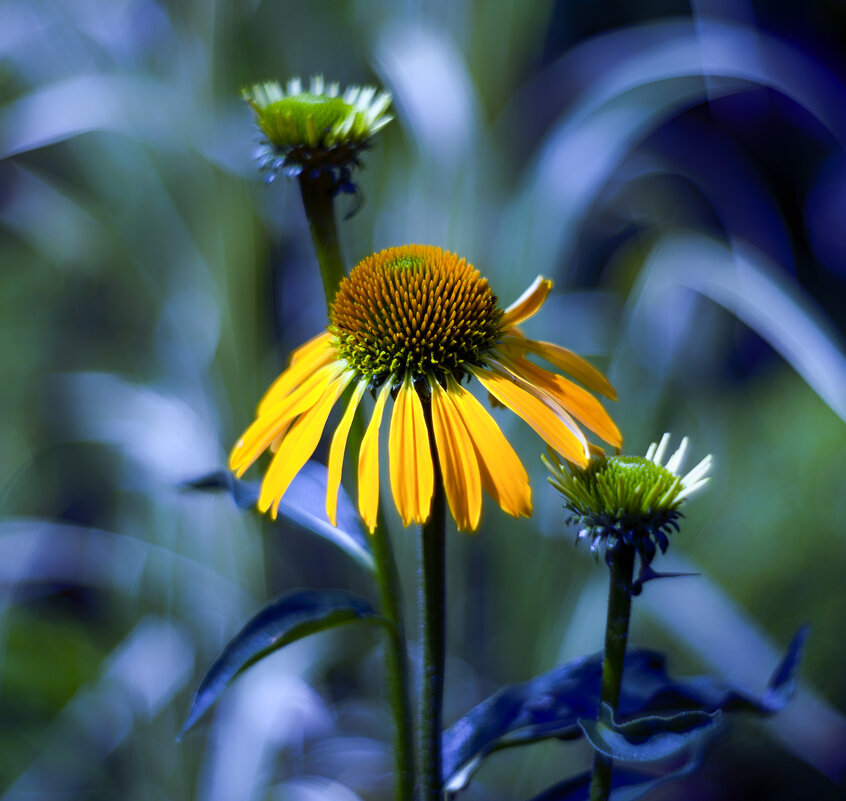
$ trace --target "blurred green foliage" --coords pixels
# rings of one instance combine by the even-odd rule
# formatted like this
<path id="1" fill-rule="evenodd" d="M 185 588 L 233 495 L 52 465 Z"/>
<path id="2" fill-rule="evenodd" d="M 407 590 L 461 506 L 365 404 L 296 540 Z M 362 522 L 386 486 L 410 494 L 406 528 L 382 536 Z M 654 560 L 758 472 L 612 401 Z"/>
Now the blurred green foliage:
<path id="1" fill-rule="evenodd" d="M 178 483 L 217 468 L 290 350 L 326 323 L 321 287 L 296 189 L 282 180 L 266 188 L 251 160 L 257 134 L 238 94 L 243 83 L 319 72 L 344 83 L 376 82 L 394 92 L 397 120 L 381 133 L 359 177 L 366 204 L 341 230 L 350 264 L 377 248 L 415 241 L 454 249 L 478 266 L 507 303 L 540 271 L 556 277 L 556 294 L 527 331 L 579 350 L 608 372 L 621 397 L 614 411 L 630 452 L 639 453 L 665 430 L 692 436 L 692 460 L 713 452 L 716 478 L 688 507 L 686 522 L 670 549 L 704 577 L 649 585 L 635 608 L 634 639 L 669 649 L 673 670 L 708 668 L 763 680 L 800 622 L 812 623 L 803 677 L 818 697 L 803 696 L 766 730 L 752 723 L 717 749 L 701 783 L 685 785 L 685 798 L 740 798 L 776 765 L 780 782 L 768 798 L 837 797 L 846 748 L 843 612 L 846 365 L 843 343 L 845 275 L 817 257 L 819 219 L 840 220 L 835 194 L 822 217 L 810 219 L 805 206 L 819 176 L 839 165 L 844 140 L 841 44 L 846 22 L 837 4 L 738 4 L 729 20 L 679 3 L 433 2 L 416 6 L 383 2 L 157 4 L 148 0 L 7 0 L 0 9 L 0 417 L 0 785 L 5 797 L 262 799 L 387 798 L 387 718 L 374 640 L 324 633 L 251 670 L 222 698 L 214 719 L 177 747 L 173 741 L 203 667 L 269 596 L 297 587 L 348 587 L 374 598 L 369 582 L 330 544 L 240 511 L 225 497 L 179 492 Z M 488 505 L 479 535 L 449 538 L 449 636 L 446 723 L 506 681 L 520 681 L 600 645 L 606 576 L 583 549 L 574 549 L 557 495 L 546 486 L 538 439 L 512 416 L 496 414 L 530 470 L 536 511 L 532 520 L 512 521 Z M 547 744 L 490 760 L 466 798 L 526 798 L 589 763 L 585 745 Z M 413 637 L 415 537 L 392 520 Z M 724 62 L 704 79 L 693 55 L 711 34 Z"/>

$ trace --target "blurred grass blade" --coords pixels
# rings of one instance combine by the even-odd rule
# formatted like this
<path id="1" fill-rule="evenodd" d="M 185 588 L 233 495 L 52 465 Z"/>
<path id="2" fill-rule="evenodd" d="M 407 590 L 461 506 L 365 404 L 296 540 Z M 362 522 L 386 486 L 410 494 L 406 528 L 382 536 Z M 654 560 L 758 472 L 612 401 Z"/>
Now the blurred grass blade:
<path id="1" fill-rule="evenodd" d="M 327 471 L 323 464 L 310 460 L 294 479 L 279 505 L 279 514 L 328 540 L 340 548 L 364 568 L 373 571 L 374 565 L 369 543 L 361 527 L 360 519 L 350 498 L 341 486 L 339 492 L 336 527 L 329 521 L 325 512 L 326 482 Z M 239 507 L 245 509 L 255 508 L 259 495 L 260 482 L 249 482 L 237 479 L 227 470 L 221 470 L 184 482 L 184 487 L 202 490 L 221 490 L 229 492 Z"/>
<path id="2" fill-rule="evenodd" d="M 846 422 L 846 354 L 839 336 L 822 311 L 814 305 L 795 281 L 789 281 L 760 253 L 745 245 L 736 244 L 732 249 L 703 235 L 667 236 L 659 241 L 650 253 L 630 326 L 631 331 L 648 324 L 658 308 L 666 312 L 666 291 L 677 286 L 692 289 L 725 308 L 769 342 L 838 416 Z"/>
<path id="3" fill-rule="evenodd" d="M 288 594 L 277 599 L 258 613 L 227 645 L 205 675 L 194 696 L 189 713 L 180 733 L 180 738 L 193 726 L 227 686 L 240 672 L 271 652 L 311 634 L 363 619 L 379 620 L 368 601 L 345 591 L 331 590 L 305 590 Z"/>

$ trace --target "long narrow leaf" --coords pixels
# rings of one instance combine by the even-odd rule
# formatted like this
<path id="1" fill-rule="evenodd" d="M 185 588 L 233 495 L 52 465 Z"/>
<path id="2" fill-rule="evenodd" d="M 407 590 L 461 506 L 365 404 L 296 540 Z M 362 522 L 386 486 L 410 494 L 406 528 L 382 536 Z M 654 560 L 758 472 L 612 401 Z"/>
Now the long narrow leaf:
<path id="1" fill-rule="evenodd" d="M 366 619 L 379 620 L 370 604 L 364 599 L 344 591 L 316 591 L 306 590 L 288 594 L 277 599 L 258 613 L 227 645 L 205 675 L 194 696 L 189 713 L 180 733 L 180 737 L 186 733 L 213 703 L 235 676 L 259 659 L 284 646 L 311 634 L 358 620 Z"/>

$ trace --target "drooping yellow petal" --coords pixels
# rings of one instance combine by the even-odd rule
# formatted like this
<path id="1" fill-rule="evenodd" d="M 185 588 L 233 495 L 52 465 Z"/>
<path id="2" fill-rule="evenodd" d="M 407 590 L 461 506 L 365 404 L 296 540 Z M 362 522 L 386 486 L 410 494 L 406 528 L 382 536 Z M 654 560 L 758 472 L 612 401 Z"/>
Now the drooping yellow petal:
<path id="1" fill-rule="evenodd" d="M 318 402 L 297 419 L 282 442 L 269 467 L 262 483 L 258 506 L 261 512 L 271 511 L 271 515 L 275 520 L 279 502 L 293 479 L 313 453 L 318 444 L 330 412 L 340 396 L 353 377 L 353 373 L 349 371 L 332 382 L 325 390 Z"/>
<path id="2" fill-rule="evenodd" d="M 358 494 L 359 512 L 371 534 L 375 531 L 379 500 L 379 463 L 378 459 L 379 441 L 379 431 L 385 405 L 391 389 L 391 382 L 387 380 L 378 396 L 372 416 L 362 440 L 359 456 L 358 469 Z"/>
<path id="3" fill-rule="evenodd" d="M 617 400 L 617 392 L 601 372 L 581 357 L 569 350 L 553 343 L 506 335 L 503 339 L 503 343 L 508 347 L 512 347 L 537 354 L 584 385 L 589 389 L 613 400 Z"/>
<path id="4" fill-rule="evenodd" d="M 278 402 L 291 392 L 310 375 L 322 367 L 338 359 L 337 349 L 329 343 L 330 336 L 328 332 L 312 342 L 308 352 L 300 356 L 287 367 L 276 379 L 258 403 L 257 414 L 261 415 L 268 407 Z"/>
<path id="5" fill-rule="evenodd" d="M 420 523 L 426 520 L 429 515 L 434 485 L 434 471 L 427 428 L 420 398 L 407 375 L 396 398 L 392 416 L 389 441 L 391 489 L 395 503 L 405 526 L 413 522 Z"/>
<path id="6" fill-rule="evenodd" d="M 530 516 L 532 512 L 531 491 L 527 474 L 519 458 L 493 418 L 473 395 L 462 387 L 453 378 L 448 377 L 448 390 L 451 398 L 466 427 L 475 447 L 483 488 L 505 512 L 515 517 Z"/>
<path id="7" fill-rule="evenodd" d="M 616 425 L 598 400 L 586 390 L 563 377 L 545 370 L 523 358 L 517 357 L 512 362 L 514 369 L 531 383 L 551 395 L 561 406 L 589 429 L 617 449 L 622 446 L 622 436 Z"/>
<path id="8" fill-rule="evenodd" d="M 552 447 L 568 460 L 583 468 L 587 465 L 589 452 L 587 442 L 578 427 L 565 411 L 547 395 L 513 374 L 494 370 L 489 372 L 477 369 L 473 373 L 488 391 L 525 421 Z"/>
<path id="9" fill-rule="evenodd" d="M 324 349 L 332 338 L 332 334 L 328 331 L 323 331 L 318 334 L 291 352 L 288 362 L 292 364 L 302 359 L 315 354 L 320 350 Z"/>
<path id="10" fill-rule="evenodd" d="M 553 285 L 551 280 L 538 276 L 530 286 L 516 301 L 506 308 L 502 320 L 502 325 L 506 327 L 516 325 L 530 318 L 541 308 Z"/>
<path id="11" fill-rule="evenodd" d="M 237 442 L 230 453 L 229 467 L 239 478 L 263 451 L 284 433 L 292 420 L 312 407 L 322 396 L 328 385 L 344 371 L 344 363 L 336 361 L 320 368 L 306 379 L 292 392 L 260 411 L 257 418 Z"/>
<path id="12" fill-rule="evenodd" d="M 475 448 L 461 417 L 455 408 L 447 392 L 437 382 L 433 382 L 432 395 L 432 417 L 435 440 L 446 498 L 459 530 L 473 531 L 478 527 L 481 511 L 481 480 Z"/>
<path id="13" fill-rule="evenodd" d="M 354 416 L 367 385 L 367 381 L 359 381 L 348 404 L 345 412 L 333 436 L 330 448 L 328 464 L 326 507 L 327 517 L 333 525 L 337 525 L 337 502 L 340 482 L 342 475 L 344 455 L 349 432 Z"/>

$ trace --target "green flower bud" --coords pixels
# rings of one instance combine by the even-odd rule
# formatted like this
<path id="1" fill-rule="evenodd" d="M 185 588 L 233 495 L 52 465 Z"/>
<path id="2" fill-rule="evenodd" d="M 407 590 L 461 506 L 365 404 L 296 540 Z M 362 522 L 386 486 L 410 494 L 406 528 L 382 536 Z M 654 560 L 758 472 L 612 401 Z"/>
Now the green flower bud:
<path id="1" fill-rule="evenodd" d="M 709 455 L 684 476 L 681 471 L 688 444 L 686 436 L 671 457 L 663 464 L 670 435 L 665 433 L 659 444 L 652 443 L 645 456 L 597 456 L 584 468 L 561 462 L 553 452 L 543 459 L 551 474 L 548 480 L 565 498 L 565 508 L 571 513 L 567 522 L 578 527 L 578 540 L 590 539 L 593 553 L 603 544 L 607 554 L 623 543 L 634 546 L 647 567 L 655 555 L 657 545 L 664 553 L 669 543 L 667 535 L 674 529 L 678 531 L 678 518 L 683 517 L 680 507 L 687 497 L 707 483 L 713 457 Z"/>
<path id="2" fill-rule="evenodd" d="M 325 84 L 322 76 L 314 76 L 310 81 L 308 90 L 304 92 L 300 78 L 291 79 L 284 89 L 278 82 L 267 82 L 242 90 L 243 97 L 255 113 L 256 121 L 266 138 L 260 158 L 261 166 L 271 180 L 280 169 L 290 176 L 296 176 L 305 171 L 317 173 L 327 171 L 336 176 L 339 191 L 352 191 L 351 169 L 361 164 L 357 156 L 368 146 L 373 135 L 393 119 L 387 112 L 391 102 L 391 95 L 371 87 L 350 86 L 342 94 L 338 83 Z"/>

